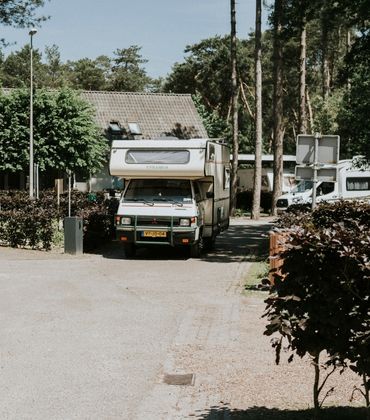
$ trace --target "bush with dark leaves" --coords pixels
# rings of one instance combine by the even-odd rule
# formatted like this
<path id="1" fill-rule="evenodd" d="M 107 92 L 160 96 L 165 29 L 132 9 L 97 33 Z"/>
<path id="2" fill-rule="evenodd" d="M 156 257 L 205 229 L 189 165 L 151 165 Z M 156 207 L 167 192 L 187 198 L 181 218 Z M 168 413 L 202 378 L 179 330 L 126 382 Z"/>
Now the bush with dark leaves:
<path id="1" fill-rule="evenodd" d="M 332 204 L 320 204 L 312 213 L 300 212 L 285 214 L 280 220 L 280 224 L 289 235 L 285 247 L 279 256 L 284 261 L 280 272 L 274 273 L 274 283 L 271 288 L 267 303 L 265 316 L 269 319 L 265 334 L 270 335 L 278 334 L 279 338 L 274 341 L 278 361 L 281 353 L 283 339 L 287 339 L 288 347 L 292 353 L 302 357 L 307 354 L 311 355 L 314 361 L 316 379 L 319 377 L 319 356 L 324 351 L 330 356 L 326 365 L 337 366 L 349 366 L 362 377 L 363 393 L 369 406 L 370 388 L 370 243 L 370 204 L 362 202 L 351 202 L 342 201 Z M 319 408 L 318 396 L 322 388 L 317 379 L 314 396 L 315 408 Z"/>
<path id="2" fill-rule="evenodd" d="M 58 206 L 55 191 L 42 191 L 38 200 L 30 200 L 27 191 L 1 191 L 0 196 L 0 244 L 21 247 L 28 246 L 34 248 L 51 249 L 56 222 L 65 218 L 68 214 L 68 194 L 61 194 Z M 118 201 L 114 199 L 106 199 L 103 193 L 90 194 L 73 191 L 71 195 L 71 215 L 82 217 L 84 222 L 84 249 L 89 250 L 110 239 L 114 229 L 113 218 L 118 206 Z"/>

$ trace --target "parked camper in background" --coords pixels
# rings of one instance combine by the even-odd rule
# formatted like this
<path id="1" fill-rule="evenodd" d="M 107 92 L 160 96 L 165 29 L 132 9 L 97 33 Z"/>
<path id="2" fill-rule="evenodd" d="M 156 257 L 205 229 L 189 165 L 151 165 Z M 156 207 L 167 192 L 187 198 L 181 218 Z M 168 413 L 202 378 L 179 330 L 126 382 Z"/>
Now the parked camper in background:
<path id="1" fill-rule="evenodd" d="M 370 200 L 370 170 L 362 170 L 353 166 L 353 160 L 342 160 L 337 164 L 338 177 L 336 182 L 322 181 L 317 183 L 316 194 L 316 202 L 331 201 L 336 201 L 341 199 L 350 200 L 361 199 L 366 200 Z M 312 203 L 312 194 L 313 182 L 309 180 L 302 180 L 297 185 L 295 189 L 290 193 L 282 195 L 277 202 L 277 206 L 278 212 L 284 212 L 291 204 L 304 204 Z"/>
<path id="2" fill-rule="evenodd" d="M 239 166 L 243 166 L 238 168 L 238 192 L 253 191 L 254 171 L 255 154 L 239 154 L 238 159 Z M 295 175 L 294 168 L 296 159 L 295 155 L 283 155 L 283 172 L 282 193 L 289 192 L 295 187 Z M 264 192 L 272 192 L 273 188 L 273 164 L 274 156 L 270 154 L 262 154 L 262 168 L 261 191 Z M 244 169 L 243 165 L 249 165 L 250 167 Z"/>
<path id="3" fill-rule="evenodd" d="M 238 170 L 238 191 L 240 192 L 253 190 L 254 172 L 254 168 L 243 168 Z M 273 168 L 262 168 L 261 191 L 264 192 L 271 192 L 273 189 Z M 284 169 L 283 176 L 282 188 L 282 192 L 285 193 L 290 192 L 296 185 L 294 170 L 295 169 Z"/>
<path id="4" fill-rule="evenodd" d="M 112 143 L 110 162 L 110 172 L 112 176 L 122 177 L 127 180 L 115 219 L 117 238 L 123 243 L 127 257 L 133 256 L 138 246 L 163 245 L 188 247 L 192 257 L 199 257 L 204 249 L 213 245 L 218 234 L 229 226 L 230 163 L 230 151 L 222 142 L 207 139 L 175 140 L 159 140 L 119 140 Z"/>

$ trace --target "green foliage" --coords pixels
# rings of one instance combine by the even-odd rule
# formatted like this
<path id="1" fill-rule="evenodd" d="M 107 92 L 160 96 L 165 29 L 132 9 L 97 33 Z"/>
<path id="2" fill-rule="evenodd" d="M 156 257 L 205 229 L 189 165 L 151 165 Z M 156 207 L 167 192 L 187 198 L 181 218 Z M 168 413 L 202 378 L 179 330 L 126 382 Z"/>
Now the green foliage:
<path id="1" fill-rule="evenodd" d="M 224 119 L 220 117 L 216 111 L 214 110 L 209 111 L 203 103 L 201 98 L 199 94 L 195 94 L 197 95 L 193 95 L 193 100 L 197 110 L 200 116 L 210 138 L 222 138 L 226 137 L 229 133 L 229 129 L 228 125 Z"/>
<path id="2" fill-rule="evenodd" d="M 150 82 L 150 78 L 146 75 L 146 71 L 140 66 L 148 61 L 142 58 L 140 53 L 141 47 L 134 45 L 128 48 L 122 49 L 118 49 L 114 52 L 115 56 L 113 63 L 112 72 L 110 82 L 110 90 L 120 91 L 137 92 L 143 91 Z"/>
<path id="3" fill-rule="evenodd" d="M 311 205 L 307 204 L 295 204 L 290 206 L 286 212 L 279 217 L 277 224 L 280 228 L 287 229 L 297 226 L 306 228 L 321 229 L 330 228 L 333 223 L 338 223 L 349 229 L 358 224 L 370 228 L 370 215 L 369 206 L 360 201 L 346 201 L 342 200 L 334 203 L 322 203 L 311 212 Z"/>
<path id="4" fill-rule="evenodd" d="M 343 93 L 343 89 L 337 89 L 332 94 L 326 101 L 319 95 L 315 95 L 312 101 L 312 104 L 314 111 L 313 132 L 326 133 L 338 133 L 338 128 L 337 117 L 342 105 Z"/>
<path id="5" fill-rule="evenodd" d="M 370 128 L 367 122 L 370 111 L 370 60 L 369 56 L 370 42 L 370 34 L 368 33 L 357 40 L 352 49 L 346 61 L 346 65 L 344 69 L 342 77 L 350 81 L 349 87 L 343 99 L 341 110 L 338 116 L 339 130 L 342 136 L 342 140 L 341 145 L 344 152 L 347 157 L 355 155 L 363 155 L 370 161 Z"/>
<path id="6" fill-rule="evenodd" d="M 92 59 L 86 57 L 73 61 L 62 62 L 58 46 L 54 45 L 45 48 L 44 60 L 42 54 L 38 49 L 33 50 L 34 79 L 36 88 L 51 88 L 56 89 L 64 87 L 70 87 L 74 89 L 93 90 L 133 91 L 137 92 L 144 91 L 157 92 L 162 89 L 162 79 L 150 79 L 142 65 L 148 61 L 142 57 L 140 52 L 141 47 L 134 45 L 124 49 L 117 49 L 114 53 L 114 58 L 102 55 Z M 0 85 L 10 88 L 29 87 L 30 67 L 30 45 L 25 45 L 21 50 L 13 52 L 6 57 L 0 56 Z"/>
<path id="7" fill-rule="evenodd" d="M 65 85 L 65 73 L 66 69 L 61 60 L 60 53 L 58 46 L 54 44 L 50 47 L 46 46 L 45 49 L 46 62 L 44 65 L 44 78 L 45 80 L 43 84 L 45 86 L 56 89 Z M 37 77 L 39 72 L 36 72 Z"/>
<path id="8" fill-rule="evenodd" d="M 50 249 L 54 232 L 52 221 L 57 215 L 53 214 L 53 210 L 52 206 L 46 204 L 44 200 L 38 201 L 31 201 L 25 192 L 18 192 L 9 194 L 5 192 L 0 195 L 0 243 L 14 247 L 27 246 L 34 248 L 41 247 L 45 249 Z"/>
<path id="9" fill-rule="evenodd" d="M 79 171 L 88 173 L 93 172 L 101 167 L 106 157 L 107 145 L 94 121 L 92 108 L 79 97 L 77 93 L 67 89 L 55 91 L 38 90 L 34 97 L 34 156 L 42 171 L 48 169 Z M 29 159 L 29 92 L 25 90 L 15 90 L 9 95 L 0 95 L 0 170 L 16 171 L 28 169 Z"/>
<path id="10" fill-rule="evenodd" d="M 26 45 L 20 50 L 9 54 L 4 61 L 2 65 L 2 83 L 3 87 L 7 87 L 20 88 L 29 86 L 30 80 L 30 45 Z M 34 78 L 35 86 L 41 86 L 45 77 L 45 67 L 40 60 L 42 56 L 39 50 L 33 50 L 33 56 Z"/>
<path id="11" fill-rule="evenodd" d="M 61 239 L 57 229 L 58 221 L 62 219 L 68 215 L 68 195 L 63 193 L 60 197 L 60 206 L 58 207 L 55 193 L 50 191 L 41 192 L 39 200 L 30 200 L 26 192 L 16 191 L 0 192 L 0 244 L 15 247 L 29 247 L 49 250 L 56 240 L 58 245 L 61 245 Z M 119 207 L 116 199 L 106 199 L 102 193 L 97 193 L 95 201 L 89 201 L 87 193 L 73 192 L 71 200 L 71 214 L 82 217 L 84 221 L 84 251 L 90 250 L 112 238 L 114 226 L 113 217 Z"/>
<path id="12" fill-rule="evenodd" d="M 37 16 L 36 13 L 37 9 L 45 5 L 45 0 L 2 0 L 0 3 L 0 25 L 8 26 L 23 27 L 28 26 L 37 25 L 48 18 L 41 16 Z M 5 40 L 0 38 L 0 44 L 5 44 Z"/>
<path id="13" fill-rule="evenodd" d="M 72 87 L 76 89 L 93 90 L 105 90 L 107 87 L 107 82 L 110 72 L 111 60 L 105 56 L 101 56 L 94 60 L 88 58 L 84 58 L 76 61 L 67 63 L 68 72 L 67 75 Z"/>
<path id="14" fill-rule="evenodd" d="M 244 286 L 245 290 L 252 291 L 250 290 L 257 291 L 264 291 L 268 288 L 264 284 L 268 277 L 269 271 L 269 265 L 267 261 L 263 260 L 264 261 L 250 262 L 251 266 L 248 271 Z"/>
<path id="15" fill-rule="evenodd" d="M 201 95 L 203 104 L 210 110 L 217 110 L 220 116 L 224 118 L 228 115 L 229 110 L 231 90 L 230 69 L 230 36 L 221 37 L 217 36 L 215 37 L 206 39 L 196 44 L 187 46 L 184 52 L 188 55 L 184 63 L 176 63 L 173 68 L 172 72 L 167 79 L 164 87 L 165 91 L 172 92 L 197 94 Z M 252 52 L 251 45 L 239 40 L 237 43 L 238 67 L 239 77 L 246 82 L 250 83 L 253 70 Z"/>
<path id="16" fill-rule="evenodd" d="M 173 67 L 172 71 L 165 81 L 163 87 L 164 92 L 183 93 L 189 93 L 193 95 L 198 110 L 210 136 L 223 137 L 231 144 L 230 111 L 231 86 L 230 73 L 230 36 L 216 36 L 204 40 L 196 44 L 187 46 L 185 50 L 187 57 L 183 63 L 176 63 Z M 240 152 L 251 150 L 253 124 L 253 120 L 248 112 L 253 113 L 254 104 L 252 83 L 253 77 L 253 42 L 238 40 L 237 45 L 238 67 L 238 84 L 243 92 L 240 96 L 239 106 Z M 249 106 L 249 111 L 245 111 Z"/>

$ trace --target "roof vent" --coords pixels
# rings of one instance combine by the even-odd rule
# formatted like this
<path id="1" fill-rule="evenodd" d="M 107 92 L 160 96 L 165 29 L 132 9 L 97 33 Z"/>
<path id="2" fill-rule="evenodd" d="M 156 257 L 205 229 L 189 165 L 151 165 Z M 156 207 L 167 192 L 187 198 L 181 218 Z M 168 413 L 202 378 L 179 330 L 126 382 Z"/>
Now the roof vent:
<path id="1" fill-rule="evenodd" d="M 125 129 L 120 125 L 119 121 L 110 121 L 110 122 L 108 125 L 108 132 L 113 135 L 121 135 L 125 133 Z"/>
<path id="2" fill-rule="evenodd" d="M 142 133 L 142 132 L 138 123 L 136 122 L 128 122 L 128 126 L 129 130 L 132 135 L 141 135 Z"/>

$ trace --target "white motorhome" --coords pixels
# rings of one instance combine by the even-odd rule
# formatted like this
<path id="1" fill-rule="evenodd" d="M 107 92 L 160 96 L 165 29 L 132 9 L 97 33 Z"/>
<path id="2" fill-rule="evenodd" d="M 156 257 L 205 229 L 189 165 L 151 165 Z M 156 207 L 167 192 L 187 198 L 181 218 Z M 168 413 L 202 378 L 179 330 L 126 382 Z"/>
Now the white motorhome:
<path id="1" fill-rule="evenodd" d="M 137 246 L 164 245 L 189 247 L 191 257 L 199 257 L 203 249 L 213 246 L 216 237 L 220 232 L 228 228 L 229 222 L 230 169 L 230 151 L 222 142 L 208 139 L 192 139 L 188 140 L 170 139 L 159 139 L 157 140 L 118 140 L 112 142 L 110 161 L 110 172 L 112 176 L 122 177 L 126 180 L 115 221 L 117 239 L 123 243 L 127 257 L 134 256 Z"/>
<path id="2" fill-rule="evenodd" d="M 341 199 L 350 200 L 370 200 L 370 170 L 363 170 L 353 166 L 353 160 L 341 160 L 337 166 L 337 182 L 325 181 L 321 181 L 317 183 L 316 192 L 316 202 L 331 201 L 336 201 Z M 308 180 L 301 180 L 292 192 L 281 196 L 277 201 L 277 208 L 278 212 L 284 212 L 291 204 L 305 204 L 312 203 L 312 196 L 313 182 Z"/>

